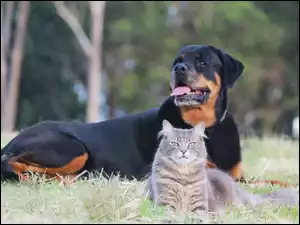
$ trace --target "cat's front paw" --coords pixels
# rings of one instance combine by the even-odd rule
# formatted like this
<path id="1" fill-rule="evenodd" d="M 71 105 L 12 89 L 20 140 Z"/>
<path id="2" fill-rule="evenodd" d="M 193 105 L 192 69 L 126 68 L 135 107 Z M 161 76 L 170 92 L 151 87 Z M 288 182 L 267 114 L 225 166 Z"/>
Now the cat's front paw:
<path id="1" fill-rule="evenodd" d="M 193 212 L 198 216 L 207 216 L 207 210 L 205 209 L 198 209 Z"/>
<path id="2" fill-rule="evenodd" d="M 207 224 L 209 220 L 209 218 L 206 210 L 204 209 L 198 209 L 194 211 L 190 218 L 193 222 L 193 223 L 200 224 Z"/>

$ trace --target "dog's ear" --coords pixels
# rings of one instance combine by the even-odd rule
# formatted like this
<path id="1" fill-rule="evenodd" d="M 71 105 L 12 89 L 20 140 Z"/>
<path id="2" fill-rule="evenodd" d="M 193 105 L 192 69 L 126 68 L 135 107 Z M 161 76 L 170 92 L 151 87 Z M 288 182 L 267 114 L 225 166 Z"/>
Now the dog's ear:
<path id="1" fill-rule="evenodd" d="M 221 76 L 222 82 L 225 86 L 225 88 L 232 88 L 237 80 L 238 80 L 240 76 L 241 76 L 244 69 L 244 65 L 238 60 L 234 58 L 228 54 L 219 49 L 216 48 L 212 46 L 208 46 L 216 52 L 220 59 L 221 60 L 223 69 L 221 70 L 222 74 Z"/>

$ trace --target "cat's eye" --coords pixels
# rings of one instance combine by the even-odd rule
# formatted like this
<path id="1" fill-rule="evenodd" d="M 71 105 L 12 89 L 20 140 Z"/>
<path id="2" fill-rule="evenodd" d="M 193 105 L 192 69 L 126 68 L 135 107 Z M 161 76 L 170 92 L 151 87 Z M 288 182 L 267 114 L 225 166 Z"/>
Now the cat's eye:
<path id="1" fill-rule="evenodd" d="M 188 144 L 188 148 L 194 147 L 196 143 L 197 142 L 191 142 Z"/>
<path id="2" fill-rule="evenodd" d="M 170 142 L 172 146 L 177 147 L 179 147 L 179 143 L 174 141 L 173 141 L 171 142 Z"/>

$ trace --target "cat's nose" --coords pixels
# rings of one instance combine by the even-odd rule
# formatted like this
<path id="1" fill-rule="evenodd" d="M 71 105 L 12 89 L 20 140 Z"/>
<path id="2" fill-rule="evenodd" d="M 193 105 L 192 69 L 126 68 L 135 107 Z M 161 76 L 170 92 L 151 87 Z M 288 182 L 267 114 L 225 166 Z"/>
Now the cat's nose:
<path id="1" fill-rule="evenodd" d="M 179 150 L 181 151 L 183 155 L 188 151 L 184 149 Z"/>

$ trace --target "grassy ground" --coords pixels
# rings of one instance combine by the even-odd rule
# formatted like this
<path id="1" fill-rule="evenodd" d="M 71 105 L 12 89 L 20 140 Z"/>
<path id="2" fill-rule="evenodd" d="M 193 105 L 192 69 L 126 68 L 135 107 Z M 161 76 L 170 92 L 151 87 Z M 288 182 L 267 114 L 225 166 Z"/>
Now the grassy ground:
<path id="1" fill-rule="evenodd" d="M 162 222 L 177 223 L 194 223 L 191 216 L 187 217 L 173 214 L 164 208 L 156 207 L 144 198 L 143 194 L 145 183 L 133 181 L 119 181 L 117 177 L 108 180 L 101 178 L 95 178 L 83 181 L 79 181 L 74 184 L 67 186 L 63 186 L 57 182 L 51 182 L 47 183 L 35 176 L 32 180 L 17 184 L 9 183 L 1 183 L 1 224 L 6 223 L 125 223 L 158 223 Z M 246 173 L 246 177 L 256 177 L 260 179 L 278 179 L 299 185 L 299 142 L 294 142 L 271 138 L 261 141 L 253 139 L 248 139 L 245 143 L 247 147 L 243 154 L 244 168 Z M 299 223 L 299 209 L 295 208 L 289 209 L 284 207 L 278 208 L 272 208 L 266 207 L 253 210 L 245 208 L 236 209 L 238 208 L 228 209 L 228 213 L 222 215 L 217 218 L 218 223 Z M 260 192 L 271 191 L 272 187 L 262 187 L 246 186 L 245 188 L 257 193 Z M 1 146 L 5 145 L 12 136 L 1 134 Z"/>

